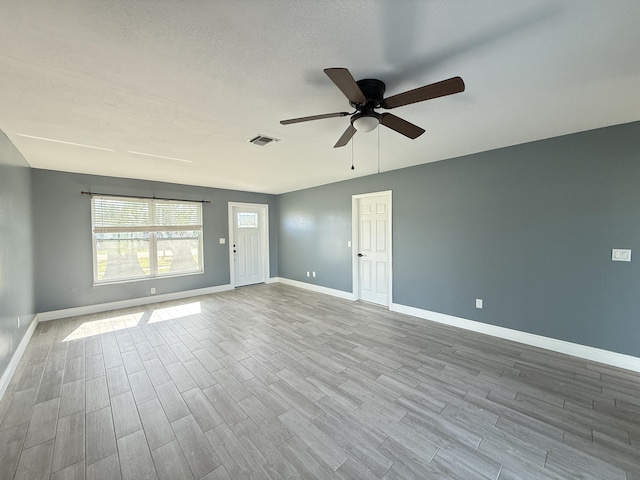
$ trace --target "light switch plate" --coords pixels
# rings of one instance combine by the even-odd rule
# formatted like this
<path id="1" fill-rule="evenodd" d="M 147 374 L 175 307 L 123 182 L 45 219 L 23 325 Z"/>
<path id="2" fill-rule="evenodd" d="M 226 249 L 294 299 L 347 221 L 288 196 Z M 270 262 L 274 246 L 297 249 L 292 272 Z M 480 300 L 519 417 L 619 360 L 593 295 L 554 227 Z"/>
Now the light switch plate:
<path id="1" fill-rule="evenodd" d="M 219 238 L 219 244 L 224 244 L 226 243 L 226 239 L 224 238 Z"/>
<path id="2" fill-rule="evenodd" d="M 483 308 L 483 299 L 476 299 L 476 308 L 481 309 Z"/>
<path id="3" fill-rule="evenodd" d="M 631 250 L 629 249 L 612 249 L 612 261 L 631 262 Z"/>

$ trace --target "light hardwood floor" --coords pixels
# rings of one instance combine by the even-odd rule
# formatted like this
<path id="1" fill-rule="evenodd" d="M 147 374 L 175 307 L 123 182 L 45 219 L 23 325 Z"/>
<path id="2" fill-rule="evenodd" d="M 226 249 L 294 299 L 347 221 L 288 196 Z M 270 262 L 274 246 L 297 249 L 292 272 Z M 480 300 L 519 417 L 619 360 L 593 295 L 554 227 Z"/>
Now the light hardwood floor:
<path id="1" fill-rule="evenodd" d="M 640 480 L 640 378 L 639 374 L 389 312 L 377 306 L 342 300 L 278 284 L 247 287 L 219 294 L 39 324 L 0 406 L 0 478 L 5 479 L 291 479 L 558 479 L 562 478 Z"/>

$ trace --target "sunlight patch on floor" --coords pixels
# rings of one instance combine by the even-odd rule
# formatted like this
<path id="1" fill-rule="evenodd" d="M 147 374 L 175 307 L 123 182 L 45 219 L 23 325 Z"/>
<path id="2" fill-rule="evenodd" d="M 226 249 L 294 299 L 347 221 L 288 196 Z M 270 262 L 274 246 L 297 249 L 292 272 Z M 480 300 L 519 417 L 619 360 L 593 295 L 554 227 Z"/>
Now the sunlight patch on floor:
<path id="1" fill-rule="evenodd" d="M 148 324 L 186 317 L 192 315 L 201 313 L 201 306 L 200 302 L 194 302 L 178 306 L 154 310 L 148 322 Z"/>
<path id="2" fill-rule="evenodd" d="M 85 322 L 64 339 L 63 341 L 70 341 L 110 332 L 121 330 L 134 327 L 138 325 L 144 314 L 144 312 L 116 316 L 103 319 Z"/>

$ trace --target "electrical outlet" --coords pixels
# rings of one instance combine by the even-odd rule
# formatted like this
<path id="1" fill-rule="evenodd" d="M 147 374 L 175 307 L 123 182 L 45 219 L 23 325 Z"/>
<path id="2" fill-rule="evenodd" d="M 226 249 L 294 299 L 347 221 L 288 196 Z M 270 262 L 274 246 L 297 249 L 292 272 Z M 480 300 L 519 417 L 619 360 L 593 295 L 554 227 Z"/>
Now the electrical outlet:
<path id="1" fill-rule="evenodd" d="M 314 277 L 316 277 L 316 273 L 314 270 L 312 273 L 312 277 L 316 278 Z"/>
<path id="2" fill-rule="evenodd" d="M 476 299 L 476 308 L 481 309 L 483 308 L 483 299 Z"/>
<path id="3" fill-rule="evenodd" d="M 308 277 L 310 277 L 310 273 L 308 270 L 306 273 L 307 278 Z"/>
<path id="4" fill-rule="evenodd" d="M 156 293 L 156 288 L 154 287 L 153 286 L 150 290 L 150 294 L 153 295 L 157 294 Z"/>

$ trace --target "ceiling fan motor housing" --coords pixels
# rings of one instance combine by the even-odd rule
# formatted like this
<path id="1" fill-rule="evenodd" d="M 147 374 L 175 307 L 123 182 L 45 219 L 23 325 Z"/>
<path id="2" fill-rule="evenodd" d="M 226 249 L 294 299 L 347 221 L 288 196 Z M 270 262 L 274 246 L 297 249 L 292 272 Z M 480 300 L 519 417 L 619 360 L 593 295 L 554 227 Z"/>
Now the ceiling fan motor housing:
<path id="1" fill-rule="evenodd" d="M 371 109 L 380 107 L 383 100 L 386 87 L 384 82 L 376 79 L 364 79 L 356 82 L 360 88 L 367 101 L 366 105 L 358 105 L 351 102 L 350 103 L 353 107 L 359 110 L 363 109 L 367 107 Z"/>

